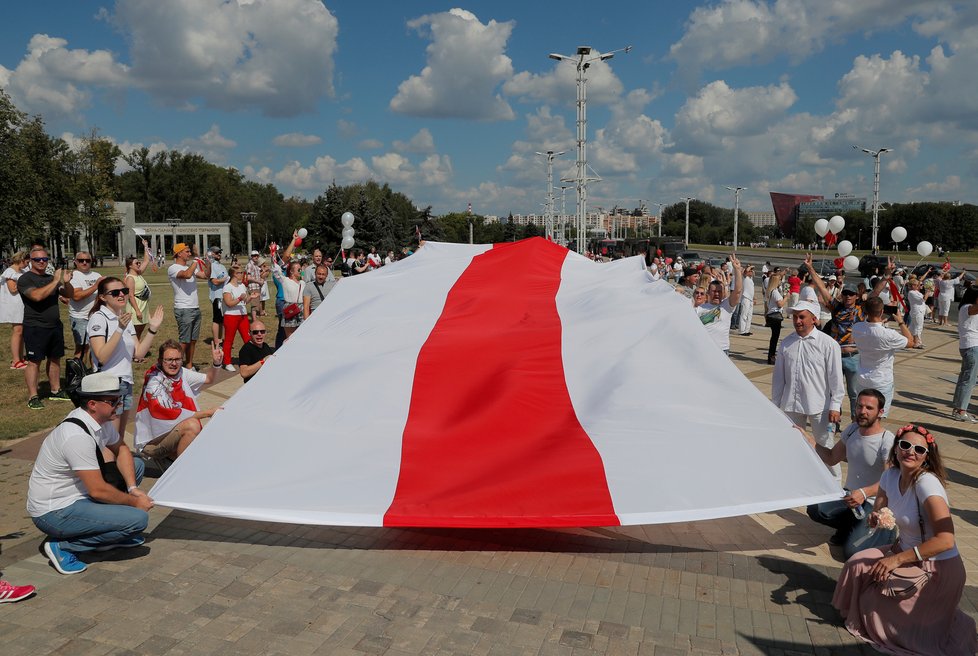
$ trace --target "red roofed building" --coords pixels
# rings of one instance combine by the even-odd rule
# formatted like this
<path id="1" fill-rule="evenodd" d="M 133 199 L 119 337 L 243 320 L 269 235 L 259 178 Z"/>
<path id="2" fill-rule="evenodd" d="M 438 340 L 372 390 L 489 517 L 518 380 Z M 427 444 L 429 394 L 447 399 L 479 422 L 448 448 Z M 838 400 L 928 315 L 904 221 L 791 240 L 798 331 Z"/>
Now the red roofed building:
<path id="1" fill-rule="evenodd" d="M 790 237 L 794 235 L 795 228 L 798 217 L 798 208 L 801 203 L 813 200 L 822 200 L 824 197 L 820 195 L 811 195 L 789 194 L 770 192 L 773 207 L 779 229 L 785 236 Z"/>

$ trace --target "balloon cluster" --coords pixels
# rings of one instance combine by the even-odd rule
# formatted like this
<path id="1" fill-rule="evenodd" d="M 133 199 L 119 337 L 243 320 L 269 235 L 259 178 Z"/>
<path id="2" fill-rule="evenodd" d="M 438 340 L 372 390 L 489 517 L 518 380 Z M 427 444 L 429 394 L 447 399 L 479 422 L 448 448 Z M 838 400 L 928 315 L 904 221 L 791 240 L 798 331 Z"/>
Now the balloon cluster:
<path id="1" fill-rule="evenodd" d="M 903 227 L 897 226 L 892 229 L 891 234 L 891 238 L 893 242 L 898 243 L 904 241 L 908 235 L 907 230 Z M 933 245 L 928 241 L 922 241 L 917 244 L 916 249 L 921 258 L 928 257 L 933 251 Z"/>
<path id="2" fill-rule="evenodd" d="M 341 215 L 341 222 L 344 227 L 342 231 L 342 236 L 341 247 L 344 249 L 349 249 L 353 247 L 355 243 L 354 235 L 356 230 L 352 227 L 355 220 L 355 216 L 351 212 L 347 211 Z"/>

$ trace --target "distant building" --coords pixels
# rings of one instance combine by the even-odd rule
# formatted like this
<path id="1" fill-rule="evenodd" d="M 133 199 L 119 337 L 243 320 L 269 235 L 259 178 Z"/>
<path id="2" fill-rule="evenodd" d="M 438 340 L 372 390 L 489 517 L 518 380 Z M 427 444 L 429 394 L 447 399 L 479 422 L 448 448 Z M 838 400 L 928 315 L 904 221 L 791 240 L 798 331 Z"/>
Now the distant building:
<path id="1" fill-rule="evenodd" d="M 797 222 L 799 205 L 804 202 L 823 199 L 823 196 L 817 195 L 809 195 L 789 194 L 774 192 L 770 192 L 772 203 L 777 224 L 782 234 L 789 237 L 794 235 Z"/>
<path id="2" fill-rule="evenodd" d="M 778 225 L 775 212 L 771 211 L 750 211 L 748 213 L 750 222 L 755 228 L 760 228 Z"/>
<path id="3" fill-rule="evenodd" d="M 823 198 L 800 202 L 798 210 L 798 218 L 815 220 L 823 218 L 827 219 L 833 216 L 856 210 L 865 212 L 867 203 L 866 198 L 859 198 L 846 194 L 837 194 L 832 198 Z"/>

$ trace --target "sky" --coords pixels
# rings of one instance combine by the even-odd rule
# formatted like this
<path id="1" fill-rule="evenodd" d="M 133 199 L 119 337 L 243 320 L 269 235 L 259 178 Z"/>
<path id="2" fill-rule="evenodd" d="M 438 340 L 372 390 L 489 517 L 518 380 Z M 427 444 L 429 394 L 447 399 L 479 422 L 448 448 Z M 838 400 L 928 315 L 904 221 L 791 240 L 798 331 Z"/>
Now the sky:
<path id="1" fill-rule="evenodd" d="M 598 180 L 588 183 L 589 209 L 669 205 L 685 195 L 732 208 L 734 195 L 724 185 L 742 186 L 741 208 L 770 212 L 769 192 L 872 197 L 873 159 L 851 146 L 893 149 L 881 156 L 881 202 L 978 201 L 978 4 L 972 0 L 784 0 L 560 2 L 339 0 L 124 0 L 102 3 L 79 0 L 39 0 L 5 7 L 0 43 L 0 85 L 22 111 L 43 116 L 49 133 L 75 144 L 93 128 L 127 152 L 136 147 L 197 152 L 219 166 L 235 167 L 251 180 L 273 184 L 285 195 L 313 199 L 331 185 L 376 180 L 440 214 L 471 209 L 478 214 L 543 213 L 547 187 L 546 151 L 567 151 L 554 161 L 555 186 L 574 176 L 576 155 L 576 65 L 548 58 L 550 52 L 572 56 L 582 44 L 615 56 L 587 69 L 587 162 Z M 566 190 L 567 213 L 573 213 L 575 190 Z"/>

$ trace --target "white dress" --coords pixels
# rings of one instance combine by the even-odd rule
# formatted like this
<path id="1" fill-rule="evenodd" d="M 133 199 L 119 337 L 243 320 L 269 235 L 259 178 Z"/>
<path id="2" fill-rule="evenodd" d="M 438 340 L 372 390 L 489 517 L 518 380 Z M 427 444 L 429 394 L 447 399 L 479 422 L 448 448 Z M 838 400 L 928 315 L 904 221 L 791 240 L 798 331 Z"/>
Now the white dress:
<path id="1" fill-rule="evenodd" d="M 17 271 L 12 267 L 8 267 L 0 276 L 0 323 L 19 324 L 23 323 L 24 309 L 23 301 L 19 293 L 15 292 L 11 294 L 7 286 L 7 280 L 18 280 L 22 273 Z"/>
<path id="2" fill-rule="evenodd" d="M 907 293 L 906 297 L 909 307 L 909 316 L 908 327 L 912 335 L 919 339 L 922 335 L 926 310 L 925 300 L 923 295 L 920 291 L 912 290 Z"/>

